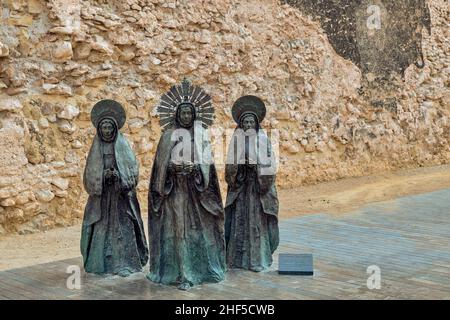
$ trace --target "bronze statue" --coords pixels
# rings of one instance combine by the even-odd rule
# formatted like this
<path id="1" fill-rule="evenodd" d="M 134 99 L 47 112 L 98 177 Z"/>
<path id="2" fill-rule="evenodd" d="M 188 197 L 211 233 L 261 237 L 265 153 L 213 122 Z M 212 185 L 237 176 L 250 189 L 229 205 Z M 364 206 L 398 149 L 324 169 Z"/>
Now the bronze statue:
<path id="1" fill-rule="evenodd" d="M 225 177 L 228 184 L 228 190 L 225 208 L 225 230 L 227 257 L 227 264 L 229 268 L 241 268 L 259 272 L 269 267 L 272 263 L 272 255 L 279 244 L 278 213 L 279 207 L 275 183 L 276 173 L 276 164 L 275 159 L 268 136 L 260 126 L 266 114 L 265 106 L 262 100 L 254 96 L 245 96 L 238 99 L 233 106 L 232 111 L 233 117 L 238 125 L 234 133 L 228 150 Z"/>
<path id="2" fill-rule="evenodd" d="M 150 268 L 147 278 L 155 282 L 170 285 L 177 285 L 180 290 L 188 290 L 191 286 L 206 282 L 218 282 L 224 279 L 225 270 L 224 213 L 216 171 L 212 158 L 210 144 L 205 128 L 212 123 L 214 110 L 211 104 L 211 97 L 200 88 L 184 79 L 182 84 L 171 88 L 169 92 L 161 97 L 161 102 L 157 109 L 163 130 L 157 149 L 151 175 L 148 198 L 149 202 L 149 220 Z"/>
<path id="3" fill-rule="evenodd" d="M 135 188 L 138 182 L 139 168 L 136 158 L 130 146 L 124 136 L 119 131 L 125 123 L 126 117 L 124 109 L 118 102 L 111 100 L 102 100 L 93 107 L 91 114 L 91 120 L 97 131 L 87 159 L 84 175 L 84 186 L 89 196 L 84 214 L 81 239 L 81 250 L 86 272 L 101 274 L 117 274 L 121 276 L 126 276 L 136 272 L 141 272 L 148 260 L 148 249 Z"/>

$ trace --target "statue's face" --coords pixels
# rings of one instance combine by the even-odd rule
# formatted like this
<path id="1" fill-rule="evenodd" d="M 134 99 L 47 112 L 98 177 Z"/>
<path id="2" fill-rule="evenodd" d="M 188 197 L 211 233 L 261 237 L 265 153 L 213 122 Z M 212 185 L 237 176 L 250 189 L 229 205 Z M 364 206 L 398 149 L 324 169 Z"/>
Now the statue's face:
<path id="1" fill-rule="evenodd" d="M 250 129 L 256 129 L 256 124 L 255 117 L 251 115 L 247 115 L 249 116 L 245 116 L 242 121 L 242 128 L 245 132 L 246 131 Z"/>
<path id="2" fill-rule="evenodd" d="M 115 131 L 115 127 L 113 123 L 109 120 L 104 120 L 100 123 L 100 127 L 101 135 L 105 140 L 112 140 L 114 137 Z"/>
<path id="3" fill-rule="evenodd" d="M 194 117 L 192 109 L 189 105 L 183 105 L 185 106 L 180 106 L 179 118 L 179 122 L 181 126 L 185 127 L 189 127 L 192 126 L 193 119 Z"/>

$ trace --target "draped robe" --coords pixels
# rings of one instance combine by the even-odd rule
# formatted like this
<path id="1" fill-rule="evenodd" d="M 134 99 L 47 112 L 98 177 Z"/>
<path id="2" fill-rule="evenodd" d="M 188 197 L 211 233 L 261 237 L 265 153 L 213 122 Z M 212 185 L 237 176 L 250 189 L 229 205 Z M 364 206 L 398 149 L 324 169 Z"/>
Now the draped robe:
<path id="1" fill-rule="evenodd" d="M 204 163 L 198 164 L 197 169 L 190 173 L 182 174 L 170 169 L 170 162 L 173 162 L 172 151 L 179 141 L 173 139 L 174 129 L 169 129 L 163 133 L 158 145 L 152 170 L 149 188 L 149 219 L 150 269 L 147 278 L 152 281 L 169 285 L 187 283 L 194 285 L 206 282 L 218 282 L 224 279 L 225 270 L 224 215 L 223 206 L 215 167 L 213 163 Z M 209 141 L 195 137 L 191 142 L 194 153 L 198 154 L 210 150 Z"/>
<path id="2" fill-rule="evenodd" d="M 245 161 L 245 149 L 248 151 L 248 140 L 246 148 L 238 148 L 236 143 L 243 143 L 245 140 L 236 140 L 238 131 L 233 135 L 228 152 L 225 176 L 228 187 L 225 209 L 225 233 L 227 257 L 227 264 L 229 268 L 240 268 L 258 271 L 268 268 L 272 263 L 272 255 L 277 248 L 279 243 L 278 214 L 279 205 L 275 183 L 275 158 L 272 152 L 269 139 L 263 130 L 259 129 L 254 140 L 257 157 L 256 163 L 252 164 Z M 262 152 L 267 152 L 267 156 L 263 156 Z"/>
<path id="3" fill-rule="evenodd" d="M 135 188 L 138 182 L 139 168 L 134 153 L 122 134 L 118 132 L 115 140 L 110 143 L 104 141 L 96 134 L 87 159 L 83 182 L 89 197 L 85 208 L 80 246 L 86 272 L 101 274 L 117 274 L 124 271 L 130 273 L 142 271 L 148 260 L 148 249 Z M 115 168 L 119 173 L 119 180 L 108 184 L 104 175 L 104 169 Z"/>

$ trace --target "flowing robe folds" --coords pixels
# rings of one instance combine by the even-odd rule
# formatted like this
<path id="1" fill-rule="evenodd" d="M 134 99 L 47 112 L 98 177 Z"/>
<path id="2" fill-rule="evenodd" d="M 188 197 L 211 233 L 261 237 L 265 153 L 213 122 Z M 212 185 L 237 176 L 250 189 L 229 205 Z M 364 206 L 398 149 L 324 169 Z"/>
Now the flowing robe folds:
<path id="1" fill-rule="evenodd" d="M 271 148 L 269 139 L 263 130 L 259 129 L 255 135 L 246 142 L 241 129 L 237 129 L 232 138 L 228 152 L 225 176 L 228 188 L 225 210 L 225 232 L 227 256 L 227 265 L 231 268 L 240 268 L 261 271 L 269 267 L 272 263 L 272 255 L 278 246 L 279 242 L 278 215 L 279 207 L 275 182 L 275 175 L 276 167 L 275 158 Z M 248 153 L 253 154 L 253 162 L 248 160 Z"/>
<path id="2" fill-rule="evenodd" d="M 102 141 L 100 137 L 96 136 L 88 156 L 83 180 L 85 188 L 89 195 L 84 214 L 81 241 L 81 251 L 86 272 L 102 274 L 117 274 L 125 270 L 130 273 L 142 271 L 148 260 L 148 249 L 141 217 L 139 205 L 135 189 L 138 182 L 139 169 L 137 160 L 130 146 L 120 132 L 114 142 L 109 143 Z M 109 182 L 104 178 L 104 170 L 113 168 L 119 172 L 119 177 L 117 181 Z"/>
<path id="3" fill-rule="evenodd" d="M 224 213 L 216 171 L 211 159 L 209 141 L 193 134 L 184 135 L 186 145 L 192 147 L 193 154 L 207 154 L 202 162 L 196 165 L 192 172 L 178 172 L 169 164 L 178 162 L 174 157 L 174 148 L 181 146 L 178 134 L 179 130 L 190 131 L 182 129 L 169 129 L 163 133 L 157 148 L 150 181 L 149 192 L 149 221 L 150 265 L 148 277 L 151 281 L 171 285 L 186 283 L 193 285 L 205 282 L 218 282 L 223 280 L 226 267 L 225 263 L 224 222 Z"/>

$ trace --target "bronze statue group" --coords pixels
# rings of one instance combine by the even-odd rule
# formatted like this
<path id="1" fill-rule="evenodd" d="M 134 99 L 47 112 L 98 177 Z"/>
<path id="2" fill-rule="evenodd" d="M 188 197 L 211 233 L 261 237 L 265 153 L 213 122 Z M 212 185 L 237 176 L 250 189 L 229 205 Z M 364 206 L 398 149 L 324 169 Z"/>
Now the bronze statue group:
<path id="1" fill-rule="evenodd" d="M 89 197 L 85 209 L 81 239 L 81 248 L 85 272 L 126 276 L 141 271 L 149 261 L 148 279 L 157 283 L 176 286 L 180 289 L 187 290 L 196 284 L 224 281 L 226 269 L 239 268 L 260 272 L 271 266 L 273 254 L 279 244 L 278 217 L 278 201 L 275 183 L 276 163 L 268 136 L 260 125 L 267 111 L 262 100 L 254 96 L 243 96 L 233 104 L 232 115 L 237 124 L 228 149 L 225 167 L 225 178 L 228 185 L 227 196 L 224 207 L 207 128 L 213 123 L 214 111 L 210 96 L 201 88 L 184 79 L 181 84 L 174 86 L 162 97 L 157 108 L 162 129 L 153 164 L 148 191 L 148 246 L 136 192 L 139 174 L 138 162 L 129 144 L 120 131 L 125 123 L 126 115 L 122 106 L 114 100 L 101 100 L 91 110 L 91 120 L 97 132 L 87 158 L 83 182 Z"/>

